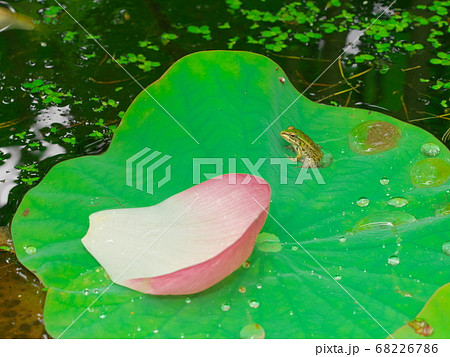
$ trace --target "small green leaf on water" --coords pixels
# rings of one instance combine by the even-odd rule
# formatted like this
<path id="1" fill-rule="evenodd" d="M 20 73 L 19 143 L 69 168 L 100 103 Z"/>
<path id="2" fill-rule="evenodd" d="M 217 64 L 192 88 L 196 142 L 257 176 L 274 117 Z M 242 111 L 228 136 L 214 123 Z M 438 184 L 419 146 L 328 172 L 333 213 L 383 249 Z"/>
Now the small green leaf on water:
<path id="1" fill-rule="evenodd" d="M 405 50 L 409 52 L 410 52 L 423 49 L 425 47 L 421 44 L 405 44 L 404 47 Z"/>
<path id="2" fill-rule="evenodd" d="M 381 53 L 389 51 L 390 49 L 391 44 L 389 43 L 375 43 L 375 44 L 377 51 Z"/>
<path id="3" fill-rule="evenodd" d="M 178 35 L 170 33 L 163 33 L 161 36 L 161 42 L 163 45 L 167 45 L 171 40 L 174 40 L 178 38 Z"/>
<path id="4" fill-rule="evenodd" d="M 228 23 L 230 22 L 226 22 L 223 24 L 218 26 L 219 29 L 227 29 L 231 28 L 230 24 Z"/>
<path id="5" fill-rule="evenodd" d="M 430 87 L 433 88 L 431 89 L 437 90 L 441 89 L 444 85 L 444 82 L 443 82 L 439 80 L 437 80 L 436 84 Z"/>
<path id="6" fill-rule="evenodd" d="M 75 37 L 78 33 L 77 31 L 67 31 L 64 36 L 63 41 L 67 42 L 71 42 L 73 41 Z"/>
<path id="7" fill-rule="evenodd" d="M 107 103 L 109 105 L 115 108 L 116 106 L 117 108 L 118 104 L 115 100 L 111 99 L 109 99 Z"/>
<path id="8" fill-rule="evenodd" d="M 41 79 L 37 79 L 32 82 L 30 83 L 26 83 L 22 86 L 25 88 L 33 88 L 38 87 L 44 84 L 43 80 Z"/>
<path id="9" fill-rule="evenodd" d="M 188 26 L 188 32 L 196 34 L 202 34 L 204 38 L 208 40 L 211 39 L 209 26 L 205 25 L 204 25 L 200 27 L 196 26 Z"/>
<path id="10" fill-rule="evenodd" d="M 236 43 L 239 39 L 239 36 L 235 36 L 235 37 L 229 39 L 228 42 L 228 49 L 232 49 Z"/>
<path id="11" fill-rule="evenodd" d="M 303 34 L 299 33 L 298 33 L 294 35 L 294 38 L 302 42 L 306 43 L 310 41 L 310 37 L 307 36 Z"/>
<path id="12" fill-rule="evenodd" d="M 34 166 L 37 166 L 34 164 L 30 164 L 32 165 L 21 166 L 17 166 L 15 167 L 23 171 L 28 172 L 38 172 L 38 169 Z"/>
<path id="13" fill-rule="evenodd" d="M 95 130 L 90 134 L 89 135 L 90 137 L 101 138 L 103 138 L 104 135 L 100 132 L 96 130 Z"/>
<path id="14" fill-rule="evenodd" d="M 76 144 L 76 138 L 74 137 L 66 137 L 61 139 L 63 140 L 61 141 L 74 145 Z"/>
<path id="15" fill-rule="evenodd" d="M 25 130 L 24 132 L 16 133 L 13 135 L 19 138 L 20 139 L 24 140 L 26 135 L 26 134 Z"/>
<path id="16" fill-rule="evenodd" d="M 332 6 L 338 7 L 342 5 L 341 4 L 340 0 L 332 0 L 328 3 Z"/>
<path id="17" fill-rule="evenodd" d="M 40 179 L 38 178 L 40 177 L 32 177 L 30 178 L 21 178 L 21 181 L 29 185 L 33 185 L 34 182 Z"/>
<path id="18" fill-rule="evenodd" d="M 241 7 L 242 3 L 240 0 L 226 0 L 227 5 L 232 9 L 235 10 L 239 9 Z"/>

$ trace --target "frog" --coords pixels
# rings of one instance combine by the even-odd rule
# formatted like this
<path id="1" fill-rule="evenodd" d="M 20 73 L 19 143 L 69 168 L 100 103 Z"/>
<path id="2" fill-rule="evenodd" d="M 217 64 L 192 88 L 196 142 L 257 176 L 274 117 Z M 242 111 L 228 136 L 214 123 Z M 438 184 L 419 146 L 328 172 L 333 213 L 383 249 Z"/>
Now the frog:
<path id="1" fill-rule="evenodd" d="M 309 167 L 318 167 L 319 164 L 323 156 L 323 154 L 319 146 L 315 144 L 313 140 L 301 130 L 297 129 L 293 126 L 289 126 L 287 129 L 283 130 L 280 134 L 291 146 L 293 150 L 296 154 L 295 161 L 305 163 L 305 161 L 308 161 Z"/>

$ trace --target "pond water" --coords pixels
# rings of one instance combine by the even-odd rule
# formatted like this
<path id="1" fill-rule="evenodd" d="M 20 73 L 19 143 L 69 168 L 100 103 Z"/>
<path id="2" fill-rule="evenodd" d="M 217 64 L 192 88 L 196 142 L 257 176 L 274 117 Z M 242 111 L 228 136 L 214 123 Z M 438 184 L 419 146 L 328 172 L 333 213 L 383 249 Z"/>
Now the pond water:
<path id="1" fill-rule="evenodd" d="M 448 44 L 443 40 L 448 12 L 448 3 L 411 0 L 398 1 L 388 10 L 389 1 L 361 1 L 344 4 L 339 1 L 303 1 L 225 0 L 221 1 L 191 0 L 97 0 L 93 1 L 65 0 L 66 13 L 55 0 L 0 1 L 0 10 L 10 8 L 35 20 L 34 30 L 9 29 L 0 11 L 0 229 L 0 300 L 0 337 L 47 337 L 42 323 L 42 309 L 46 291 L 36 277 L 19 263 L 14 254 L 7 228 L 23 196 L 58 162 L 78 156 L 97 154 L 105 151 L 123 113 L 142 89 L 156 80 L 178 59 L 196 51 L 220 49 L 245 50 L 262 54 L 276 61 L 284 70 L 295 87 L 311 100 L 331 105 L 363 108 L 381 112 L 422 127 L 441 140 L 449 128 L 448 91 Z M 382 15 L 361 38 L 357 39 L 378 15 Z M 110 56 L 114 56 L 120 64 L 115 63 Z"/>

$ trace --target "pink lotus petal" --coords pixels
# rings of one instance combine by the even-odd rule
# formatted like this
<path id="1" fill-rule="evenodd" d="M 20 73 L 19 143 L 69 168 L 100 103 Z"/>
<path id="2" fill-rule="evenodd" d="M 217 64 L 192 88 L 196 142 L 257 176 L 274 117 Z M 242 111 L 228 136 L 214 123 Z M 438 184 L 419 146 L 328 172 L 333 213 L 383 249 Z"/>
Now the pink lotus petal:
<path id="1" fill-rule="evenodd" d="M 160 295 L 169 295 L 192 294 L 206 289 L 215 284 L 233 272 L 250 256 L 257 236 L 265 221 L 270 201 L 270 186 L 264 179 L 244 174 L 230 174 L 214 178 L 173 196 L 154 206 L 142 208 L 108 210 L 94 213 L 90 217 L 90 227 L 82 241 L 86 248 L 101 264 L 116 283 L 146 293 Z"/>

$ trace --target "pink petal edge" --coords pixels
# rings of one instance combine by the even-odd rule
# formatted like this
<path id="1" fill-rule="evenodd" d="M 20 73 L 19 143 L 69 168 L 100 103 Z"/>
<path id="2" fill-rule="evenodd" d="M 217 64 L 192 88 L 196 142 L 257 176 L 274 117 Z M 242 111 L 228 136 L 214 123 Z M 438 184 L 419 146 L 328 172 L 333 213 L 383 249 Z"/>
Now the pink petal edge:
<path id="1" fill-rule="evenodd" d="M 245 232 L 236 242 L 213 258 L 198 264 L 167 274 L 161 276 L 145 278 L 130 279 L 119 282 L 119 284 L 144 293 L 159 295 L 181 295 L 197 293 L 206 289 L 217 283 L 229 275 L 241 266 L 251 254 L 258 234 L 262 228 L 267 217 L 267 213 L 270 202 L 270 187 L 268 183 L 261 178 L 244 174 L 229 174 L 214 178 L 190 189 L 198 188 L 204 184 L 217 184 L 213 180 L 221 180 L 222 184 L 226 179 L 234 183 L 228 184 L 231 190 L 235 185 L 247 185 L 250 199 L 254 199 L 256 201 L 253 209 L 261 211 L 256 219 L 249 225 Z M 266 185 L 265 190 L 255 190 L 256 185 Z"/>

